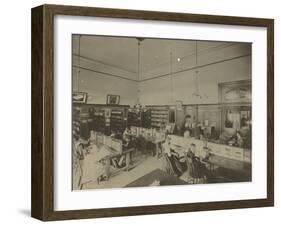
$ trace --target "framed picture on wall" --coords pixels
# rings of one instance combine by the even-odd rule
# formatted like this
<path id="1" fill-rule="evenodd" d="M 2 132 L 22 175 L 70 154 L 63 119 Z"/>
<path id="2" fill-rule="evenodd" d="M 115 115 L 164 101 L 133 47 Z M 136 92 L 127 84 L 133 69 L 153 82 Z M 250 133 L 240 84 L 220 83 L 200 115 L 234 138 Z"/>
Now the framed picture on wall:
<path id="1" fill-rule="evenodd" d="M 219 84 L 219 98 L 221 103 L 228 103 L 243 102 L 248 103 L 246 102 L 251 102 L 252 95 L 251 90 L 251 80 L 241 80 L 243 81 L 239 81 L 222 83 Z"/>
<path id="2" fill-rule="evenodd" d="M 73 92 L 72 96 L 73 100 L 73 103 L 86 103 L 87 99 L 87 93 L 83 92 Z"/>
<path id="3" fill-rule="evenodd" d="M 182 212 L 257 207 L 274 205 L 274 21 L 270 19 L 189 14 L 53 5 L 43 5 L 32 9 L 32 203 L 31 213 L 33 217 L 44 221 Z M 98 138 L 90 140 L 82 134 L 97 134 Z M 84 103 L 78 106 L 80 114 L 76 113 L 72 103 Z M 155 136 L 133 131 L 153 132 Z M 87 95 L 95 97 L 87 104 Z M 176 128 L 165 130 L 171 124 Z M 171 152 L 177 157 L 172 159 Z"/>
<path id="4" fill-rule="evenodd" d="M 108 93 L 107 98 L 106 104 L 111 105 L 118 105 L 120 101 L 120 95 L 113 95 L 109 94 Z"/>

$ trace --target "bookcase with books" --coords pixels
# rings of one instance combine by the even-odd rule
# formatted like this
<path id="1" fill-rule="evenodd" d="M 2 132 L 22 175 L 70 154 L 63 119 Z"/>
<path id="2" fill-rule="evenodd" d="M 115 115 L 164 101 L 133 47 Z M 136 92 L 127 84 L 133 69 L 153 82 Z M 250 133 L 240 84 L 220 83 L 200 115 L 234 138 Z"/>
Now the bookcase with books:
<path id="1" fill-rule="evenodd" d="M 160 128 L 162 123 L 166 124 L 169 123 L 169 112 L 168 108 L 164 107 L 152 107 L 151 110 L 151 127 L 159 129 Z"/>
<path id="2" fill-rule="evenodd" d="M 110 127 L 111 131 L 120 132 L 122 133 L 123 132 L 125 128 L 123 127 L 125 127 L 124 118 L 124 109 L 113 109 L 111 110 Z"/>
<path id="3" fill-rule="evenodd" d="M 151 113 L 150 109 L 143 109 L 141 113 L 141 126 L 144 128 L 151 128 Z"/>
<path id="4" fill-rule="evenodd" d="M 96 110 L 92 113 L 93 121 L 93 130 L 99 132 L 105 133 L 105 111 L 103 110 Z"/>
<path id="5" fill-rule="evenodd" d="M 128 126 L 133 126 L 140 127 L 141 125 L 141 113 L 139 109 L 128 109 Z"/>

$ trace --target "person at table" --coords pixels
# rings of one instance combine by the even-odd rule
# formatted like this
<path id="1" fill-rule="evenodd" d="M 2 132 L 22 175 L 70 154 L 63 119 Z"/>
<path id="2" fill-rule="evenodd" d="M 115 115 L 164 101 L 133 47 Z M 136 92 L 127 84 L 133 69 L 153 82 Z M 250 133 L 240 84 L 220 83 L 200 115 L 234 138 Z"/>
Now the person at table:
<path id="1" fill-rule="evenodd" d="M 186 130 L 183 135 L 184 138 L 190 138 L 190 130 Z"/>
<path id="2" fill-rule="evenodd" d="M 165 122 L 161 122 L 160 127 L 160 131 L 164 132 L 165 134 L 166 132 L 166 127 Z"/>
<path id="3" fill-rule="evenodd" d="M 79 151 L 77 150 L 79 146 L 78 142 L 79 138 L 79 136 L 75 134 L 74 133 L 73 140 L 73 156 L 72 160 L 73 174 L 73 181 L 72 179 L 73 185 L 73 189 L 80 189 L 80 184 L 82 176 L 82 169 L 81 165 L 83 159 L 81 155 L 80 154 L 80 149 Z"/>
<path id="4" fill-rule="evenodd" d="M 123 142 L 123 146 L 127 148 L 130 146 L 131 141 L 132 137 L 130 127 L 126 127 L 126 128 L 123 133 L 122 138 Z"/>
<path id="5" fill-rule="evenodd" d="M 194 151 L 195 153 L 195 144 L 192 143 L 189 148 L 187 152 L 186 153 L 186 159 L 187 171 L 187 175 L 188 179 L 190 179 L 194 177 L 194 166 L 193 161 L 195 156 Z"/>
<path id="6" fill-rule="evenodd" d="M 125 159 L 125 155 L 119 155 L 121 156 L 117 156 L 111 159 L 111 161 L 112 165 L 116 168 L 121 168 L 125 167 L 126 164 Z"/>
<path id="7" fill-rule="evenodd" d="M 207 162 L 201 162 L 200 158 L 195 155 L 196 151 L 196 146 L 193 142 L 190 146 L 189 150 L 186 154 L 186 158 L 188 177 L 190 178 L 203 179 L 203 181 L 206 181 L 211 178 L 212 175 L 210 173 L 207 168 L 206 163 Z M 209 150 L 206 146 L 202 149 L 205 151 L 205 155 L 204 160 L 209 160 L 210 155 Z"/>
<path id="8" fill-rule="evenodd" d="M 89 140 L 83 138 L 78 136 L 75 136 L 74 139 L 74 145 L 76 153 L 78 157 L 78 159 L 83 160 L 85 155 L 89 154 Z"/>
<path id="9" fill-rule="evenodd" d="M 117 134 L 115 130 L 112 130 L 110 136 L 112 138 L 117 139 Z"/>
<path id="10" fill-rule="evenodd" d="M 182 136 L 181 132 L 181 128 L 179 124 L 178 126 L 176 123 L 175 128 L 173 132 L 173 134 L 178 136 Z"/>
<path id="11" fill-rule="evenodd" d="M 204 165 L 205 165 L 208 170 L 209 167 L 209 169 L 211 168 L 211 164 L 210 164 L 209 160 L 211 156 L 211 154 L 210 149 L 206 146 L 204 146 L 203 149 L 204 156 L 200 159 L 202 160 Z"/>
<path id="12" fill-rule="evenodd" d="M 74 175 L 77 174 L 79 174 L 79 179 L 78 184 L 75 185 L 79 187 L 83 184 L 84 168 L 84 161 L 85 157 L 88 153 L 87 149 L 86 148 L 86 144 L 87 144 L 86 140 L 83 139 L 78 136 L 74 136 L 73 141 L 74 139 L 73 146 L 74 150 L 73 157 L 74 155 L 73 162 L 75 168 Z"/>
<path id="13" fill-rule="evenodd" d="M 163 163 L 163 167 L 166 172 L 170 174 L 173 174 L 177 176 L 181 176 L 185 169 L 185 162 L 183 163 L 180 162 L 180 158 L 178 153 L 174 151 L 171 147 L 171 139 L 168 135 L 165 141 L 162 145 L 162 149 L 164 154 Z"/>
<path id="14" fill-rule="evenodd" d="M 239 131 L 236 131 L 235 135 L 233 135 L 228 143 L 229 145 L 233 146 L 242 147 L 243 143 L 243 139 Z"/>
<path id="15" fill-rule="evenodd" d="M 243 145 L 243 139 L 239 130 L 238 132 L 237 130 L 236 135 L 236 143 L 238 147 L 242 147 Z"/>
<path id="16" fill-rule="evenodd" d="M 196 151 L 196 145 L 193 143 L 192 143 L 189 148 L 188 152 L 186 154 L 187 173 L 189 179 L 192 178 L 198 178 L 202 177 L 200 169 L 200 159 L 195 155 Z"/>
<path id="17" fill-rule="evenodd" d="M 193 127 L 193 121 L 191 117 L 191 115 L 186 115 L 185 118 L 185 120 L 182 127 L 182 134 L 185 135 L 183 134 L 187 131 L 189 131 L 189 135 L 192 135 Z"/>
<path id="18" fill-rule="evenodd" d="M 123 133 L 123 137 L 122 135 L 123 140 L 129 140 L 131 136 L 131 132 L 130 127 L 126 127 L 126 128 Z"/>

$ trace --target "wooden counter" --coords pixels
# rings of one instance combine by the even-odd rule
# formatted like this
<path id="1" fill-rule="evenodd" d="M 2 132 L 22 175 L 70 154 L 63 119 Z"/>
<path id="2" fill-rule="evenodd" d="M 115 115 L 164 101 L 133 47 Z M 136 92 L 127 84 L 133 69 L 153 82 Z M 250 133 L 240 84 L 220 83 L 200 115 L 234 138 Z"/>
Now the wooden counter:
<path id="1" fill-rule="evenodd" d="M 193 138 L 186 138 L 174 135 L 170 135 L 171 139 L 171 143 L 173 147 L 179 151 L 182 149 L 187 151 L 192 143 L 196 145 L 196 151 L 195 155 L 201 157 L 205 157 L 205 153 L 203 149 L 203 147 L 208 147 L 211 154 L 218 156 L 224 157 L 230 159 L 236 160 L 244 162 L 251 163 L 251 152 L 250 150 L 232 146 L 222 144 L 218 144 L 197 139 Z"/>

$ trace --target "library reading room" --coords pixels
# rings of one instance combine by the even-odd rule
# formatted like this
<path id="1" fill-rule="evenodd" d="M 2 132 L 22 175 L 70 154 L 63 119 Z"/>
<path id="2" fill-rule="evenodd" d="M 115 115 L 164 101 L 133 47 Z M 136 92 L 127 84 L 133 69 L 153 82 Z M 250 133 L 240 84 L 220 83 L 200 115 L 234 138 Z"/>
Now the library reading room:
<path id="1" fill-rule="evenodd" d="M 172 39 L 141 37 L 122 37 L 73 34 L 72 41 L 72 190 L 101 189 L 158 186 L 172 186 L 219 183 L 243 183 L 252 181 L 251 145 L 252 127 L 251 111 L 252 107 L 251 43 L 197 40 Z"/>

